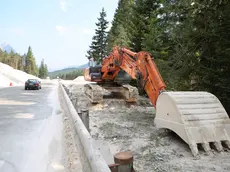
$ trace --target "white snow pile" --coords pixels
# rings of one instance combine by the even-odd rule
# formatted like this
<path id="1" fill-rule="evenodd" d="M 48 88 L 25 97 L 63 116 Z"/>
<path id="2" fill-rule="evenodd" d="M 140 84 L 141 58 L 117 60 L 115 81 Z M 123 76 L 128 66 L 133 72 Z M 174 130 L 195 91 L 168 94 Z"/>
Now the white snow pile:
<path id="1" fill-rule="evenodd" d="M 72 81 L 76 82 L 81 82 L 85 81 L 84 76 L 79 76 Z"/>
<path id="2" fill-rule="evenodd" d="M 25 85 L 24 84 L 27 79 L 39 79 L 39 80 L 41 79 L 37 77 L 26 73 L 22 71 L 14 69 L 15 68 L 10 67 L 10 66 L 0 62 L 0 87 L 5 87 L 10 86 L 10 82 L 11 84 L 12 82 L 13 86 Z"/>

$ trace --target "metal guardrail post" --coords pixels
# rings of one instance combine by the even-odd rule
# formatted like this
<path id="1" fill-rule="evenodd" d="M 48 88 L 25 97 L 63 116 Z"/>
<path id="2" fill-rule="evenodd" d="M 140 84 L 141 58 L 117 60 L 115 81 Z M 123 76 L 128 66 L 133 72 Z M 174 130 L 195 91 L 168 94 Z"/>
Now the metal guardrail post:
<path id="1" fill-rule="evenodd" d="M 114 158 L 115 164 L 119 164 L 118 169 L 118 171 L 116 172 L 135 172 L 133 166 L 133 156 L 131 152 L 120 152 L 116 154 L 115 153 Z"/>
<path id="2" fill-rule="evenodd" d="M 77 112 L 83 123 L 88 131 L 89 132 L 90 132 L 89 127 L 89 110 L 87 109 L 83 109 L 77 108 Z"/>
<path id="3" fill-rule="evenodd" d="M 83 121 L 82 118 L 82 113 L 81 109 L 77 108 L 77 112 L 82 121 Z"/>
<path id="4" fill-rule="evenodd" d="M 88 131 L 89 132 L 90 132 L 89 127 L 89 110 L 87 109 L 83 109 L 81 110 L 82 116 L 82 120 L 84 124 Z"/>

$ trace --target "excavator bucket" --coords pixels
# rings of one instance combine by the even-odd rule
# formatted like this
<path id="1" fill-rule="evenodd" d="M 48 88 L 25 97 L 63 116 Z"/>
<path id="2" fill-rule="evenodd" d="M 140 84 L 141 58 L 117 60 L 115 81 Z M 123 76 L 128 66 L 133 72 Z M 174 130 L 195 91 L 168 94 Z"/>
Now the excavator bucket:
<path id="1" fill-rule="evenodd" d="M 229 117 L 221 103 L 216 96 L 210 93 L 206 92 L 187 92 L 163 92 L 158 98 L 156 106 L 156 112 L 155 123 L 158 128 L 165 128 L 169 129 L 173 131 L 183 139 L 189 146 L 194 156 L 197 156 L 199 152 L 198 151 L 197 144 L 200 144 L 206 152 L 209 152 L 213 146 L 217 151 L 223 151 L 223 146 L 230 149 L 230 121 Z"/>

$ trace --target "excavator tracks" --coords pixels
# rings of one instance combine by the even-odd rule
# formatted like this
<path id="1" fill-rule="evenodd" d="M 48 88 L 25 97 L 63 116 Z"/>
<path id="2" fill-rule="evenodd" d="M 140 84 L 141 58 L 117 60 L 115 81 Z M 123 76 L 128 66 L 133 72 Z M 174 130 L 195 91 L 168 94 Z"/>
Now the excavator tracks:
<path id="1" fill-rule="evenodd" d="M 193 155 L 196 156 L 199 154 L 198 147 L 197 147 L 199 143 L 203 149 L 203 150 L 210 153 L 212 147 L 213 148 L 220 152 L 223 148 L 230 149 L 230 121 L 229 117 L 221 103 L 216 96 L 210 93 L 206 92 L 191 92 L 165 92 L 160 95 L 157 102 L 156 108 L 156 112 L 155 123 L 158 128 L 165 128 L 169 129 L 173 131 L 183 139 L 189 146 L 191 150 Z"/>
<path id="2" fill-rule="evenodd" d="M 124 89 L 125 87 L 126 91 L 124 92 L 125 96 L 127 102 L 135 102 L 139 95 L 138 89 L 137 88 L 127 84 L 126 85 L 122 85 Z"/>
<path id="3" fill-rule="evenodd" d="M 119 94 L 123 100 L 124 99 L 126 102 L 133 103 L 131 102 L 136 102 L 137 98 L 139 95 L 138 90 L 137 88 L 127 84 L 123 85 L 116 86 L 110 85 L 103 85 L 103 86 L 96 84 L 92 83 L 94 84 L 89 83 L 91 84 L 85 84 L 84 89 L 85 87 L 85 93 L 92 103 L 99 103 L 103 101 L 104 99 L 104 95 L 109 94 Z"/>
<path id="4" fill-rule="evenodd" d="M 92 103 L 98 103 L 103 101 L 103 88 L 96 84 L 97 83 L 92 83 L 90 84 L 85 84 L 84 86 L 84 90 L 86 95 L 89 99 L 91 102 Z"/>

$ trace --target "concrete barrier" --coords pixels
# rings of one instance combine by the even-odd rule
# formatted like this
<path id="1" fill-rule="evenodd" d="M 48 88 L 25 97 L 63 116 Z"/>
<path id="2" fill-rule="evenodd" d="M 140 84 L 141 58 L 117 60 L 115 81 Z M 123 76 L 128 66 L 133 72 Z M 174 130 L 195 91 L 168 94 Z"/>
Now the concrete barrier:
<path id="1" fill-rule="evenodd" d="M 93 144 L 94 142 L 88 131 L 83 123 L 81 119 L 78 115 L 73 105 L 65 91 L 61 83 L 59 81 L 59 95 L 64 105 L 64 109 L 68 114 L 69 112 L 69 116 L 73 122 L 75 135 L 74 138 L 79 150 L 81 154 L 81 159 L 83 170 L 85 172 L 111 172 L 106 162 L 103 158 L 102 154 L 97 149 L 95 145 Z"/>

